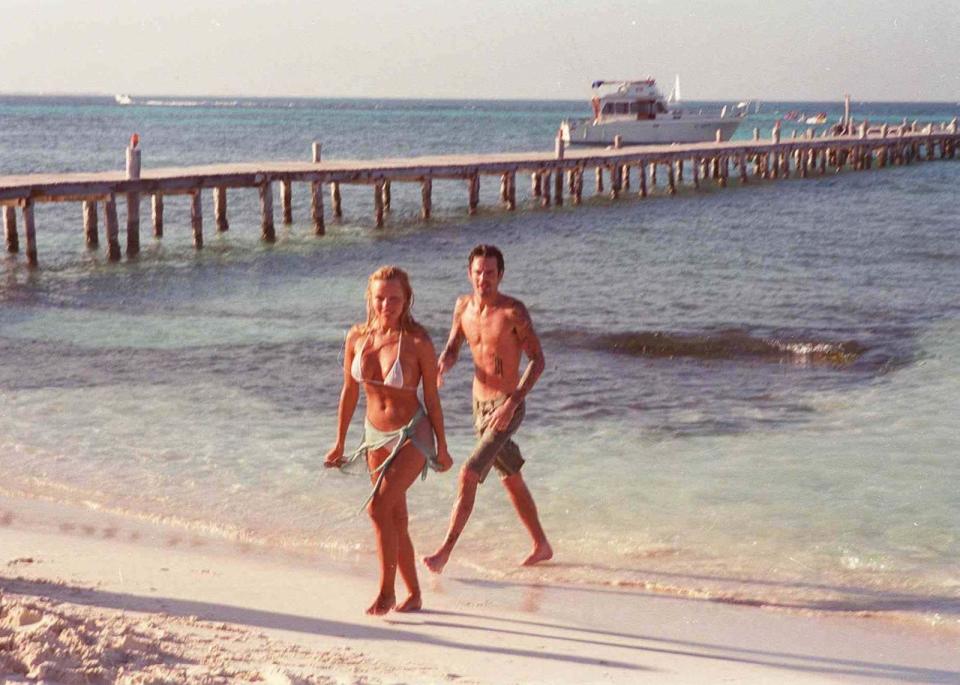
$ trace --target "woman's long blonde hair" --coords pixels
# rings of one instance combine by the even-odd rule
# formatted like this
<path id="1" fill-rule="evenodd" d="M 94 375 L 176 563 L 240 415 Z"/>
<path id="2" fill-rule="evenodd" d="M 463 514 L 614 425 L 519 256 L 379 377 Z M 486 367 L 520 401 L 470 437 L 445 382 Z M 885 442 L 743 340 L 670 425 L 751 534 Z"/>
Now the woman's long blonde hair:
<path id="1" fill-rule="evenodd" d="M 361 332 L 365 334 L 373 330 L 376 317 L 372 301 L 372 286 L 375 281 L 386 281 L 395 280 L 400 284 L 405 300 L 399 323 L 401 331 L 412 332 L 423 329 L 414 319 L 411 312 L 414 300 L 414 296 L 408 274 L 402 269 L 394 265 L 386 265 L 379 268 L 369 276 L 365 297 L 367 316 L 366 322 L 361 328 Z"/>

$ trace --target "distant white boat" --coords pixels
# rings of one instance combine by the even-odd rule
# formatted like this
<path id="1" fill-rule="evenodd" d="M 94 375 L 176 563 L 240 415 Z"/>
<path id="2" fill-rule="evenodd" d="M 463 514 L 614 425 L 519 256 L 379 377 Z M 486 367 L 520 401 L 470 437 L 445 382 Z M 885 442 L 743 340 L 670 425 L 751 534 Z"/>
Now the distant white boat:
<path id="1" fill-rule="evenodd" d="M 611 145 L 618 136 L 622 145 L 659 144 L 701 142 L 715 139 L 719 130 L 720 140 L 730 140 L 746 113 L 746 106 L 738 106 L 730 111 L 725 107 L 718 112 L 686 111 L 676 106 L 680 99 L 678 76 L 669 100 L 664 98 L 653 79 L 634 81 L 595 81 L 592 85 L 595 94 L 592 100 L 594 119 L 566 120 L 561 123 L 560 134 L 565 143 L 571 145 Z"/>
<path id="2" fill-rule="evenodd" d="M 114 98 L 117 104 L 122 105 L 131 105 L 133 101 L 129 95 L 123 94 L 115 94 Z"/>

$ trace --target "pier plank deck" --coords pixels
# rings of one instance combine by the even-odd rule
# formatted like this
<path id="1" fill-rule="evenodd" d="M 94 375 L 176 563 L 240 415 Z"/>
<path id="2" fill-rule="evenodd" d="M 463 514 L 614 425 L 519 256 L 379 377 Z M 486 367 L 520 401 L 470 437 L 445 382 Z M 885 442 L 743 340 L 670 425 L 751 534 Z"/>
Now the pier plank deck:
<path id="1" fill-rule="evenodd" d="M 683 179 L 683 162 L 690 161 L 694 189 L 711 180 L 721 187 L 726 187 L 731 167 L 742 185 L 748 182 L 748 164 L 753 166 L 753 176 L 765 179 L 787 178 L 793 173 L 801 177 L 825 173 L 826 167 L 862 170 L 878 166 L 934 159 L 937 148 L 941 158 L 954 158 L 960 137 L 955 120 L 950 125 L 928 126 L 922 130 L 902 128 L 867 132 L 865 127 L 856 135 L 781 138 L 777 129 L 770 140 L 759 140 L 755 130 L 753 140 L 604 148 L 565 148 L 560 144 L 552 151 L 440 155 L 366 160 L 268 161 L 140 169 L 140 148 L 127 148 L 127 169 L 114 171 L 28 174 L 0 176 L 0 206 L 21 208 L 28 241 L 28 261 L 36 265 L 34 204 L 49 202 L 103 203 L 108 233 L 113 226 L 117 194 L 126 196 L 128 256 L 137 254 L 139 243 L 139 197 L 145 194 L 154 196 L 154 233 L 162 236 L 162 196 L 184 194 L 194 195 L 192 218 L 196 247 L 202 247 L 202 206 L 197 195 L 204 189 L 217 189 L 216 223 L 220 231 L 227 225 L 224 188 L 256 188 L 260 193 L 264 240 L 275 239 L 271 183 L 280 182 L 283 222 L 290 222 L 290 183 L 311 183 L 313 202 L 313 219 L 318 236 L 324 234 L 322 184 L 330 184 L 334 218 L 340 216 L 340 184 L 373 184 L 376 226 L 382 225 L 384 207 L 390 208 L 390 182 L 420 182 L 423 218 L 429 218 L 432 181 L 448 179 L 468 181 L 468 212 L 476 212 L 480 176 L 501 176 L 501 201 L 510 209 L 515 208 L 515 173 L 531 173 L 533 193 L 543 206 L 563 203 L 563 176 L 566 172 L 573 205 L 579 204 L 584 170 L 595 170 L 598 193 L 603 191 L 603 174 L 607 172 L 611 198 L 629 190 L 631 166 L 639 168 L 639 196 L 647 196 L 646 167 L 650 165 L 650 183 L 656 184 L 656 166 L 667 165 L 668 189 L 672 196 Z M 16 217 L 6 209 L 3 214 L 8 251 L 17 252 Z M 110 259 L 118 259 L 116 245 L 111 243 Z M 313 158 L 319 158 L 320 144 L 314 144 Z"/>

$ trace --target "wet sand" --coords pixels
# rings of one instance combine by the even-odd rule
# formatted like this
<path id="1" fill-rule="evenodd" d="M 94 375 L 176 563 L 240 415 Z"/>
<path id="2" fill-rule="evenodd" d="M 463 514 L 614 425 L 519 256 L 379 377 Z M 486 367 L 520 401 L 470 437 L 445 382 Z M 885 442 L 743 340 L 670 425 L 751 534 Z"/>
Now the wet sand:
<path id="1" fill-rule="evenodd" d="M 316 565 L 145 524 L 50 503 L 0 498 L 0 674 L 9 681 L 158 683 L 162 682 L 371 683 L 689 683 L 712 682 L 761 683 L 960 683 L 960 641 L 957 637 L 874 619 L 812 616 L 627 590 L 487 580 L 453 568 L 439 578 L 422 571 L 425 611 L 373 619 L 362 612 L 375 592 L 374 559 Z"/>

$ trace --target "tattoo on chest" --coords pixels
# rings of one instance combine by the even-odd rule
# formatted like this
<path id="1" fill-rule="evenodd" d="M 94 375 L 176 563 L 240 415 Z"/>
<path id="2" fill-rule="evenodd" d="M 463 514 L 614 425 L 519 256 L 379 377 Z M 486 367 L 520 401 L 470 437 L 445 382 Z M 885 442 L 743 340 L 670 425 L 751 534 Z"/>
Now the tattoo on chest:
<path id="1" fill-rule="evenodd" d="M 495 355 L 495 375 L 503 377 L 503 361 L 501 357 Z"/>

